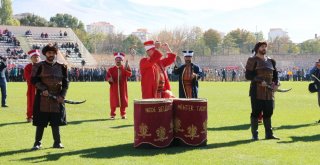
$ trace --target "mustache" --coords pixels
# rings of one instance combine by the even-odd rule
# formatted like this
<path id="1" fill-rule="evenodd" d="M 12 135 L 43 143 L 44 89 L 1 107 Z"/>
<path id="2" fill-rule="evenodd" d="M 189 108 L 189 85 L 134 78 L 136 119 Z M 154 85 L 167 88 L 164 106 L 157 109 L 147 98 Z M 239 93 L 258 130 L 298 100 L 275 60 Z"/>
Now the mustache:
<path id="1" fill-rule="evenodd" d="M 261 53 L 266 54 L 266 50 L 263 50 L 259 51 L 259 53 Z"/>

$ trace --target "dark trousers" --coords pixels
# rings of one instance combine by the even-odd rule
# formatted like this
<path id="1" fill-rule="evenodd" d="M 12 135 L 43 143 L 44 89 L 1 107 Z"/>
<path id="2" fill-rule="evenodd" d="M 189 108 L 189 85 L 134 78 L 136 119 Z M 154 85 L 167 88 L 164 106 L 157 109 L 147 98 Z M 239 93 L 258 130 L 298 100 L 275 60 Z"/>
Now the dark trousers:
<path id="1" fill-rule="evenodd" d="M 263 112 L 263 118 L 271 118 L 272 114 L 273 114 L 274 106 L 274 100 L 261 100 L 251 97 L 251 107 L 252 109 L 251 118 L 258 118 L 260 113 Z"/>
<path id="2" fill-rule="evenodd" d="M 252 109 L 251 118 L 251 130 L 254 141 L 258 139 L 258 118 L 261 112 L 263 112 L 263 123 L 265 128 L 266 138 L 267 139 L 275 139 L 275 137 L 273 135 L 271 120 L 271 117 L 273 113 L 274 105 L 274 100 L 261 100 L 251 97 L 251 105 Z"/>
<path id="3" fill-rule="evenodd" d="M 1 94 L 2 97 L 1 102 L 2 105 L 6 105 L 7 92 L 6 89 L 6 82 L 0 82 Z"/>
<path id="4" fill-rule="evenodd" d="M 38 126 L 36 128 L 35 142 L 34 145 L 41 145 L 41 141 L 43 136 L 44 128 L 46 127 Z M 59 126 L 51 126 L 53 138 L 54 140 L 54 144 L 58 144 L 61 143 L 60 136 L 60 131 Z"/>

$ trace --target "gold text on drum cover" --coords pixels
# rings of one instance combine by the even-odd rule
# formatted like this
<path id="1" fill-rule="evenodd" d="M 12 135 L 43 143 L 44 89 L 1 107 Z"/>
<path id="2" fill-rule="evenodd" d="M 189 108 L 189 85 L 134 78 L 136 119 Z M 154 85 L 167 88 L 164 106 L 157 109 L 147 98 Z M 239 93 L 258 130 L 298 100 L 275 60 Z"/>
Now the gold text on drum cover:
<path id="1" fill-rule="evenodd" d="M 178 110 L 189 111 L 207 111 L 207 106 L 198 106 L 188 105 L 180 104 L 176 107 L 178 107 Z"/>
<path id="2" fill-rule="evenodd" d="M 149 113 L 160 112 L 166 112 L 170 110 L 171 108 L 171 106 L 164 105 L 164 106 L 155 107 L 151 107 L 145 108 L 145 112 Z"/>

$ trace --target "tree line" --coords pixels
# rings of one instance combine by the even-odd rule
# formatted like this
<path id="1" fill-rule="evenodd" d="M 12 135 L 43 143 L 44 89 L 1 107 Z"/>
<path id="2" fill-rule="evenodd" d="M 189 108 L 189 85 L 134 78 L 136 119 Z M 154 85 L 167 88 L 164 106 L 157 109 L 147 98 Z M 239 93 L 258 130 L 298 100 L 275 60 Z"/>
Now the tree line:
<path id="1" fill-rule="evenodd" d="M 225 34 L 213 29 L 204 30 L 199 27 L 177 27 L 173 29 L 164 29 L 150 35 L 149 38 L 150 39 L 168 42 L 175 52 L 180 52 L 183 50 L 194 50 L 199 55 L 208 56 L 223 55 L 250 54 L 252 49 L 257 41 L 265 40 L 262 32 L 251 32 L 244 29 L 235 29 Z M 135 35 L 126 35 L 122 33 L 107 34 L 97 33 L 86 33 L 83 22 L 76 17 L 69 14 L 63 14 L 59 13 L 47 20 L 40 16 L 32 14 L 18 20 L 14 18 L 12 14 L 13 12 L 11 0 L 1 0 L 0 17 L 0 23 L 4 25 L 52 27 L 65 27 L 72 28 L 73 30 L 88 50 L 92 53 L 104 54 L 119 51 L 127 53 L 140 55 L 144 54 L 143 44 Z M 279 37 L 269 42 L 269 53 L 274 54 L 320 54 L 320 40 L 316 39 L 312 39 L 299 43 L 293 43 L 289 37 Z"/>

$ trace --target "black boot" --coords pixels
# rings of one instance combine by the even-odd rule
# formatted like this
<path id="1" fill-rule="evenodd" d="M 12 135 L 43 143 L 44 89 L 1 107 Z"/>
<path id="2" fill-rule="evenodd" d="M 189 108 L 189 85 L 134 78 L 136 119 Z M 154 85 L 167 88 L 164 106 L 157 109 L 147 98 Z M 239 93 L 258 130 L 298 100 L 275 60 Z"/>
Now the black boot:
<path id="1" fill-rule="evenodd" d="M 39 150 L 41 147 L 41 142 L 44 130 L 44 127 L 37 126 L 36 129 L 35 141 L 34 145 L 31 150 Z"/>
<path id="2" fill-rule="evenodd" d="M 52 130 L 52 133 L 54 141 L 53 148 L 63 148 L 65 147 L 61 144 L 60 135 L 60 131 L 59 126 L 51 126 Z"/>
<path id="3" fill-rule="evenodd" d="M 274 139 L 279 140 L 281 139 L 273 135 L 272 127 L 271 122 L 271 118 L 265 118 L 263 119 L 264 127 L 265 127 L 266 139 Z"/>
<path id="4" fill-rule="evenodd" d="M 252 136 L 252 140 L 259 140 L 258 135 L 258 118 L 255 118 L 251 117 L 251 128 Z"/>

